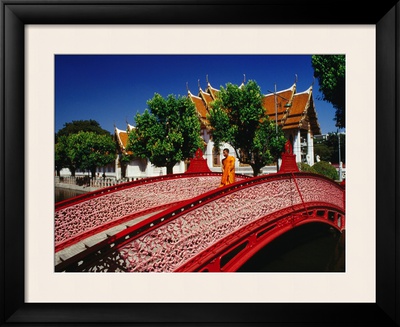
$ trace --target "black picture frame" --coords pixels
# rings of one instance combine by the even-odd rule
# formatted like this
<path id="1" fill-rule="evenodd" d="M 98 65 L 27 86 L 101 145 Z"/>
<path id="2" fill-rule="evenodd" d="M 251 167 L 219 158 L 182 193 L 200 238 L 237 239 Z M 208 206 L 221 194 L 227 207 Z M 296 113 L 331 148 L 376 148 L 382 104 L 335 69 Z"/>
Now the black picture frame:
<path id="1" fill-rule="evenodd" d="M 301 0 L 293 1 L 265 1 L 261 4 L 254 4 L 250 1 L 160 1 L 132 1 L 128 0 L 110 1 L 1 0 L 1 75 L 0 192 L 1 201 L 0 234 L 0 297 L 0 325 L 42 326 L 69 325 L 74 326 L 103 324 L 107 325 L 152 326 L 256 326 L 399 326 L 399 249 L 398 196 L 399 176 L 397 172 L 399 135 L 397 131 L 399 124 L 399 96 L 400 92 L 399 73 L 399 1 L 382 1 L 375 3 L 355 1 L 350 2 Z M 25 24 L 371 24 L 376 25 L 376 99 L 376 175 L 376 303 L 104 303 L 25 303 L 24 296 L 24 188 L 25 178 L 24 131 L 24 28 Z"/>

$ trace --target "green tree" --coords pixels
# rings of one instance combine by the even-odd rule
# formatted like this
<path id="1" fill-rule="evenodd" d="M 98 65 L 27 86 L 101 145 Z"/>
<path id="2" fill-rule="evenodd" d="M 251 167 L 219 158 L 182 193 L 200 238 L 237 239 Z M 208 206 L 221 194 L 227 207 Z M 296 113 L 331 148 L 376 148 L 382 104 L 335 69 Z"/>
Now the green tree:
<path id="1" fill-rule="evenodd" d="M 346 149 L 345 134 L 341 133 L 340 134 L 334 133 L 329 133 L 326 139 L 322 140 L 318 140 L 318 141 L 314 139 L 314 151 L 315 155 L 319 155 L 321 161 L 325 161 L 335 163 L 339 163 L 339 139 L 340 141 L 340 159 L 344 164 L 346 161 Z"/>
<path id="2" fill-rule="evenodd" d="M 70 135 L 76 134 L 80 132 L 91 132 L 97 135 L 105 135 L 111 138 L 112 137 L 110 133 L 102 128 L 97 121 L 93 120 L 77 120 L 71 122 L 65 123 L 63 128 L 58 131 L 55 135 L 55 165 L 58 177 L 62 168 L 68 168 L 70 171 L 72 176 L 75 176 L 75 170 L 82 167 L 76 166 L 80 161 L 79 159 L 74 157 L 73 161 L 68 154 L 69 143 L 68 140 Z"/>
<path id="3" fill-rule="evenodd" d="M 121 174 L 124 179 L 126 176 L 126 170 L 130 161 L 135 158 L 134 157 L 133 154 L 129 153 L 121 153 L 119 157 L 119 161 L 121 168 Z"/>
<path id="4" fill-rule="evenodd" d="M 326 145 L 331 149 L 331 156 L 329 160 L 327 160 L 333 163 L 339 163 L 339 139 L 340 141 L 340 159 L 344 164 L 346 161 L 345 153 L 346 155 L 345 146 L 345 134 L 329 133 L 326 141 Z"/>
<path id="5" fill-rule="evenodd" d="M 311 61 L 312 68 L 314 69 L 314 76 L 318 79 L 320 92 L 323 94 L 322 99 L 332 104 L 336 111 L 335 115 L 336 127 L 341 128 L 345 128 L 345 73 L 346 69 L 345 62 L 345 55 L 313 55 Z"/>
<path id="6" fill-rule="evenodd" d="M 57 143 L 57 138 L 64 135 L 67 136 L 73 134 L 75 134 L 82 131 L 87 132 L 93 132 L 100 135 L 110 135 L 109 131 L 103 129 L 97 121 L 91 119 L 89 120 L 77 120 L 70 122 L 65 123 L 62 129 L 59 130 L 56 134 L 56 141 Z"/>
<path id="7" fill-rule="evenodd" d="M 332 153 L 333 149 L 329 146 L 327 145 L 326 141 L 321 141 L 323 142 L 317 142 L 319 143 L 314 142 L 314 151 L 315 155 L 318 155 L 322 161 L 327 161 L 332 162 Z"/>
<path id="8" fill-rule="evenodd" d="M 197 116 L 195 106 L 188 97 L 176 97 L 171 94 L 167 98 L 163 98 L 160 94 L 155 93 L 154 97 L 147 101 L 148 108 L 141 114 L 135 115 L 135 127 L 129 134 L 129 139 L 127 150 L 133 152 L 135 156 L 142 158 L 148 158 L 154 166 L 167 168 L 167 174 L 172 174 L 174 165 L 179 162 L 186 159 L 192 158 L 198 148 L 203 148 L 204 142 L 200 136 L 200 122 Z"/>
<path id="9" fill-rule="evenodd" d="M 72 134 L 68 136 L 67 145 L 67 153 L 70 160 L 74 167 L 84 170 L 89 170 L 91 173 L 91 177 L 95 177 L 96 167 L 102 167 L 114 161 L 116 156 L 116 145 L 112 138 L 108 135 L 99 135 L 93 132 L 77 132 L 79 133 Z"/>
<path id="10" fill-rule="evenodd" d="M 55 145 L 55 167 L 57 174 L 57 176 L 60 176 L 60 172 L 62 168 L 69 168 L 71 172 L 72 176 L 75 176 L 75 168 L 71 163 L 68 156 L 67 151 L 67 143 L 68 137 L 64 135 L 63 135 L 58 138 L 58 142 Z"/>
<path id="11" fill-rule="evenodd" d="M 210 122 L 212 136 L 216 147 L 219 148 L 222 143 L 227 143 L 233 147 L 237 157 L 242 164 L 248 164 L 252 167 L 254 176 L 258 175 L 262 167 L 277 160 L 283 150 L 286 140 L 280 127 L 277 127 L 274 122 L 270 121 L 262 104 L 262 99 L 263 95 L 259 86 L 255 81 L 250 80 L 244 85 L 238 86 L 230 83 L 226 84 L 226 88 L 221 87 L 218 97 L 211 105 L 211 109 L 208 118 Z"/>
<path id="12" fill-rule="evenodd" d="M 298 162 L 297 165 L 300 171 L 305 172 L 307 172 L 316 173 L 316 172 L 314 168 L 308 164 L 303 162 Z"/>
<path id="13" fill-rule="evenodd" d="M 319 161 L 312 166 L 312 169 L 318 174 L 325 176 L 334 180 L 338 180 L 339 178 L 338 172 L 337 171 L 335 167 L 329 163 L 324 161 Z"/>

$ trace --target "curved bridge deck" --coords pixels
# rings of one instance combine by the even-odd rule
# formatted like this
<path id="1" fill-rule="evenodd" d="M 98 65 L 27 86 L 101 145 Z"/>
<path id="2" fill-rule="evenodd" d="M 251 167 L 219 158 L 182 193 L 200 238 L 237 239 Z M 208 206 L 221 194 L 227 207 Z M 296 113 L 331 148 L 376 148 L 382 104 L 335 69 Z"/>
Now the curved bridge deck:
<path id="1" fill-rule="evenodd" d="M 184 201 L 217 188 L 220 182 L 221 173 L 203 173 L 191 174 L 187 173 L 148 178 L 130 182 L 88 193 L 56 203 L 55 210 L 55 241 L 56 263 L 60 262 L 62 258 L 82 251 L 91 244 L 119 231 L 171 206 L 176 205 Z M 236 175 L 238 181 L 250 178 L 243 175 Z"/>
<path id="2" fill-rule="evenodd" d="M 252 178 L 241 177 L 235 184 L 222 188 L 215 188 L 219 182 L 220 174 L 195 175 L 165 179 L 165 185 L 156 182 L 142 184 L 143 190 L 135 195 L 134 190 L 140 191 L 139 185 L 123 188 L 127 194 L 122 195 L 118 193 L 109 199 L 109 193 L 97 194 L 94 198 L 66 206 L 60 206 L 56 211 L 57 230 L 69 229 L 64 217 L 76 210 L 76 206 L 84 204 L 88 206 L 85 217 L 92 217 L 92 211 L 110 210 L 117 213 L 111 219 L 112 224 L 118 224 L 139 214 L 142 216 L 152 210 L 152 214 L 140 221 L 126 228 L 56 265 L 56 271 L 176 272 L 181 271 L 235 271 L 261 248 L 283 233 L 302 224 L 316 222 L 328 224 L 342 232 L 345 228 L 345 203 L 344 188 L 331 180 L 315 174 L 297 172 L 266 175 Z M 69 240 L 78 240 L 94 230 L 103 228 L 111 223 L 98 221 L 98 227 L 91 226 L 93 218 L 88 218 L 88 231 L 80 233 L 78 226 L 76 235 L 70 236 Z M 68 242 L 68 238 L 56 240 L 56 251 Z M 154 197 L 159 196 L 162 201 L 154 203 Z M 147 200 L 142 194 L 152 194 Z M 134 198 L 128 206 L 122 204 Z M 124 208 L 121 212 L 117 209 L 120 205 Z M 111 204 L 112 209 L 108 209 L 106 203 Z M 99 201 L 89 205 L 88 201 Z M 182 181 L 188 186 L 182 188 Z"/>

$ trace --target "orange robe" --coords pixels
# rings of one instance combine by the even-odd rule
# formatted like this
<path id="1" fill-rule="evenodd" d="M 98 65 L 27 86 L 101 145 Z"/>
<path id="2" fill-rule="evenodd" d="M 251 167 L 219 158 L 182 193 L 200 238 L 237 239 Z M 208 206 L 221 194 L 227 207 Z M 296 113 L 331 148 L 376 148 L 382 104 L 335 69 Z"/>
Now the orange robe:
<path id="1" fill-rule="evenodd" d="M 221 183 L 219 187 L 222 187 L 231 184 L 235 182 L 235 158 L 232 156 L 228 156 L 222 160 L 222 169 L 223 173 L 222 174 Z"/>

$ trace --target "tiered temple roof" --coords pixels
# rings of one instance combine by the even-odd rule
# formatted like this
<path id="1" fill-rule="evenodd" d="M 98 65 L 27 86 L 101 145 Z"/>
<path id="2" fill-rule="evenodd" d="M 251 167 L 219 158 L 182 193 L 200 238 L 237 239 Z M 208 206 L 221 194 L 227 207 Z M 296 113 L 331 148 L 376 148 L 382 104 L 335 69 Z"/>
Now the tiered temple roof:
<path id="1" fill-rule="evenodd" d="M 201 128 L 208 127 L 209 123 L 207 117 L 206 118 L 208 111 L 207 103 L 200 95 L 198 96 L 193 95 L 189 90 L 188 92 L 188 96 L 194 104 L 196 108 L 197 113 L 201 123 Z"/>
<path id="2" fill-rule="evenodd" d="M 263 107 L 265 108 L 270 120 L 277 121 L 278 125 L 283 127 L 283 119 L 288 116 L 288 111 L 293 101 L 293 98 L 296 91 L 296 86 L 294 83 L 290 88 L 277 92 L 264 95 L 263 102 Z"/>
<path id="3" fill-rule="evenodd" d="M 201 124 L 201 128 L 209 128 L 210 126 L 208 119 L 206 117 L 210 109 L 211 102 L 215 100 L 218 95 L 219 90 L 214 88 L 208 83 L 207 89 L 204 92 L 200 86 L 199 91 L 197 96 L 192 94 L 188 89 L 188 96 L 192 101 L 195 105 Z"/>
<path id="4" fill-rule="evenodd" d="M 277 121 L 278 125 L 282 127 L 283 130 L 300 129 L 310 130 L 314 136 L 322 133 L 319 125 L 312 95 L 312 86 L 307 90 L 300 93 L 296 93 L 296 84 L 293 84 L 290 88 L 277 92 L 264 95 L 263 101 L 263 105 L 271 121 Z M 207 118 L 207 114 L 210 109 L 210 103 L 215 100 L 218 95 L 219 90 L 215 89 L 209 83 L 205 92 L 200 87 L 198 95 L 194 95 L 188 90 L 188 95 L 195 105 L 203 128 L 209 128 L 209 123 Z"/>
<path id="5" fill-rule="evenodd" d="M 284 130 L 295 130 L 299 129 L 311 131 L 312 135 L 319 135 L 321 132 L 316 113 L 312 93 L 312 86 L 307 90 L 300 93 L 296 93 L 296 82 L 292 86 L 287 89 L 272 93 L 265 94 L 263 100 L 263 106 L 270 119 L 277 122 L 280 127 Z M 218 96 L 219 90 L 215 88 L 214 89 L 209 82 L 205 91 L 200 87 L 197 95 L 192 94 L 188 89 L 188 96 L 195 105 L 202 128 L 209 129 L 210 125 L 207 116 L 210 109 L 210 105 Z M 126 148 L 128 140 L 128 133 L 135 127 L 128 124 L 126 131 L 115 128 L 115 135 L 122 152 L 126 154 Z"/>
<path id="6" fill-rule="evenodd" d="M 320 126 L 319 125 L 312 95 L 312 86 L 307 90 L 300 93 L 296 93 L 296 84 L 293 84 L 291 88 L 278 92 L 265 95 L 263 101 L 263 105 L 266 110 L 268 115 L 271 120 L 277 120 L 278 125 L 282 127 L 283 130 L 300 129 L 310 130 L 314 136 L 321 134 Z"/>
<path id="7" fill-rule="evenodd" d="M 131 154 L 131 152 L 126 151 L 126 149 L 128 142 L 128 131 L 126 130 L 122 130 L 115 127 L 114 130 L 116 132 L 114 132 L 116 140 L 122 153 L 127 154 Z M 132 128 L 135 128 L 133 126 L 128 124 L 128 128 L 129 132 Z"/>

